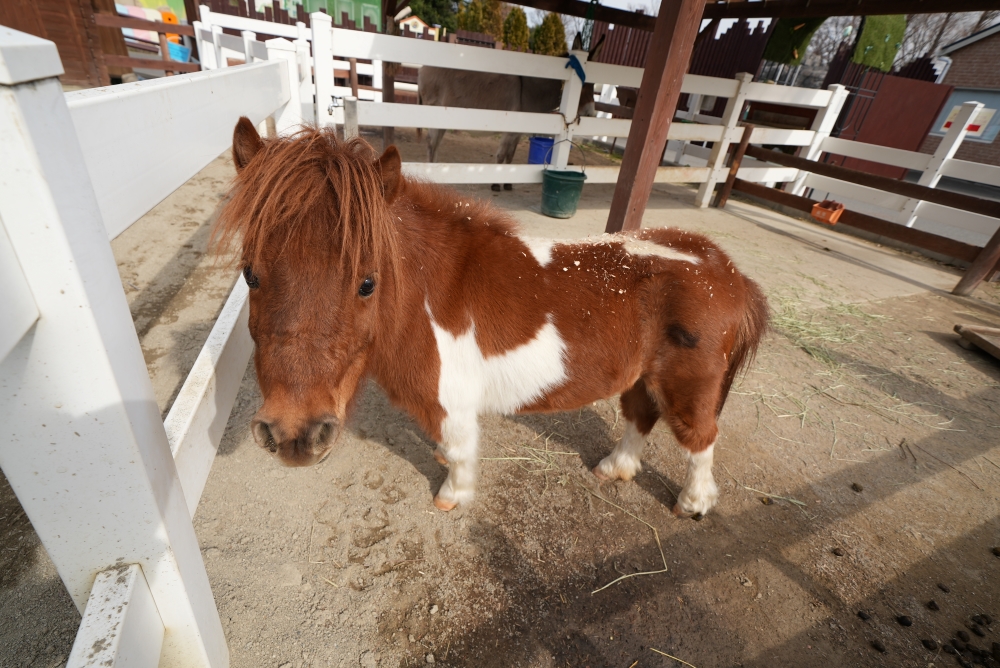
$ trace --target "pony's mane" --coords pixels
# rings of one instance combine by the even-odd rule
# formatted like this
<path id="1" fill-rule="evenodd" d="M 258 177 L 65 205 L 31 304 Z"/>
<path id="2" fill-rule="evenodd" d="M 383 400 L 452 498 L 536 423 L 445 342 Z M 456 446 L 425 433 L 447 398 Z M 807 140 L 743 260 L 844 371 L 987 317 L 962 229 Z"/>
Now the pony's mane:
<path id="1" fill-rule="evenodd" d="M 252 267 L 262 265 L 266 256 L 272 257 L 287 252 L 308 265 L 308 258 L 315 258 L 318 267 L 336 258 L 330 255 L 338 248 L 342 268 L 355 277 L 373 265 L 395 273 L 397 234 L 384 195 L 384 185 L 373 148 L 363 139 L 339 140 L 333 130 L 307 127 L 291 136 L 264 140 L 263 147 L 235 177 L 230 201 L 222 209 L 212 238 L 218 249 L 239 248 L 241 264 Z"/>

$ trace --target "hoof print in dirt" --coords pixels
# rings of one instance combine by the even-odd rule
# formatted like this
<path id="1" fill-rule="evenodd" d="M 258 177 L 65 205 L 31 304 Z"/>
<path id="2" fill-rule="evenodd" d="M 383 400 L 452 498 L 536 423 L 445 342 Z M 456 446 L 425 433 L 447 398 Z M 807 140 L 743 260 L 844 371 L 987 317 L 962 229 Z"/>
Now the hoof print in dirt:
<path id="1" fill-rule="evenodd" d="M 930 610 L 935 611 L 939 611 L 940 609 L 939 605 L 933 599 L 926 604 L 926 607 Z"/>
<path id="2" fill-rule="evenodd" d="M 913 623 L 911 618 L 905 615 L 901 615 L 896 618 L 896 620 L 901 626 L 908 627 L 912 626 Z"/>
<path id="3" fill-rule="evenodd" d="M 1000 547 L 993 547 L 991 551 L 994 556 L 999 557 L 1000 557 Z"/>
<path id="4" fill-rule="evenodd" d="M 971 639 L 970 635 L 964 630 L 961 630 L 956 633 L 956 636 L 964 643 L 968 643 Z"/>
<path id="5" fill-rule="evenodd" d="M 865 621 L 867 621 L 871 619 L 871 615 L 867 612 L 863 610 L 859 610 L 861 611 L 858 611 L 857 616 L 861 619 Z"/>
<path id="6" fill-rule="evenodd" d="M 512 184 L 505 184 L 504 183 L 503 188 L 505 191 L 511 191 L 514 189 L 513 188 Z"/>
<path id="7" fill-rule="evenodd" d="M 953 646 L 949 644 L 945 644 L 942 648 L 944 652 L 950 654 L 954 655 L 957 654 L 958 650 Z"/>
<path id="8" fill-rule="evenodd" d="M 934 651 L 938 649 L 938 644 L 935 640 L 931 639 L 923 639 L 922 642 L 923 646 L 930 651 Z"/>
<path id="9" fill-rule="evenodd" d="M 969 629 L 976 635 L 980 637 L 985 637 L 985 631 L 979 626 L 975 624 L 970 624 Z"/>
<path id="10" fill-rule="evenodd" d="M 942 583 L 938 583 L 937 586 L 942 592 L 946 593 L 950 593 L 950 588 Z"/>
<path id="11" fill-rule="evenodd" d="M 864 489 L 863 486 L 857 483 L 851 483 L 851 488 L 854 492 L 859 493 L 863 492 Z"/>
<path id="12" fill-rule="evenodd" d="M 491 184 L 491 190 L 495 192 L 500 192 L 501 190 L 501 185 L 499 184 Z"/>
<path id="13" fill-rule="evenodd" d="M 885 644 L 879 640 L 875 640 L 871 642 L 871 646 L 875 649 L 881 653 L 887 652 Z"/>
<path id="14" fill-rule="evenodd" d="M 839 557 L 843 557 L 846 553 L 844 549 L 839 547 L 832 549 L 832 553 L 836 556 Z"/>

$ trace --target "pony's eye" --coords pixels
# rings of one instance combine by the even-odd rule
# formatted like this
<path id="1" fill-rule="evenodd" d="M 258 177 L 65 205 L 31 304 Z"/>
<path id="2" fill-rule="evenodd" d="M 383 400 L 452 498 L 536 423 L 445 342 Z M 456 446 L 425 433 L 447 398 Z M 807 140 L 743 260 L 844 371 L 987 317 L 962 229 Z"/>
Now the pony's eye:
<path id="1" fill-rule="evenodd" d="M 247 284 L 250 289 L 255 289 L 259 287 L 259 280 L 257 276 L 253 274 L 251 267 L 248 266 L 243 269 L 243 275 Z"/>
<path id="2" fill-rule="evenodd" d="M 359 295 L 363 297 L 368 297 L 372 295 L 375 289 L 375 282 L 371 277 L 367 277 L 363 282 L 359 288 Z"/>

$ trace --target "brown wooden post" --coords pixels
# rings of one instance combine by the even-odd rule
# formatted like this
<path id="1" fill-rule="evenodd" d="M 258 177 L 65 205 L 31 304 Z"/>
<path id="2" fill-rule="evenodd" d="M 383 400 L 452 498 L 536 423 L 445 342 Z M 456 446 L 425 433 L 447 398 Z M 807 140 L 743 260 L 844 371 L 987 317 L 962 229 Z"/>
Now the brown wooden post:
<path id="1" fill-rule="evenodd" d="M 349 72 L 350 87 L 352 92 L 352 96 L 356 98 L 358 97 L 358 85 L 357 58 L 349 58 L 348 60 L 350 65 Z"/>
<path id="2" fill-rule="evenodd" d="M 724 208 L 732 191 L 740 166 L 750 140 L 751 135 L 755 128 L 754 124 L 745 124 L 741 139 L 730 159 L 728 176 L 722 187 L 718 192 L 713 206 L 717 208 Z"/>
<path id="3" fill-rule="evenodd" d="M 981 282 L 992 274 L 996 267 L 1000 266 L 1000 229 L 998 229 L 972 263 L 962 278 L 953 290 L 952 294 L 965 296 L 969 294 L 975 290 Z"/>
<path id="4" fill-rule="evenodd" d="M 398 69 L 398 64 L 383 61 L 382 94 L 382 101 L 391 103 L 395 101 L 394 91 L 395 75 Z M 394 17 L 399 10 L 397 6 L 397 0 L 382 0 L 384 33 L 388 35 L 398 35 L 398 29 Z M 394 127 L 383 127 L 383 151 L 394 143 Z"/>
<path id="5" fill-rule="evenodd" d="M 162 60 L 169 62 L 172 60 L 170 56 L 168 41 L 165 33 L 160 32 L 159 35 L 159 41 Z M 169 69 L 165 70 L 165 76 L 172 76 L 175 72 Z"/>
<path id="6" fill-rule="evenodd" d="M 651 47 L 647 56 L 639 93 L 606 228 L 608 233 L 635 230 L 640 227 L 658 166 L 661 160 L 669 127 L 677 105 L 682 81 L 688 67 L 705 5 L 703 0 L 663 0 L 657 17 Z"/>

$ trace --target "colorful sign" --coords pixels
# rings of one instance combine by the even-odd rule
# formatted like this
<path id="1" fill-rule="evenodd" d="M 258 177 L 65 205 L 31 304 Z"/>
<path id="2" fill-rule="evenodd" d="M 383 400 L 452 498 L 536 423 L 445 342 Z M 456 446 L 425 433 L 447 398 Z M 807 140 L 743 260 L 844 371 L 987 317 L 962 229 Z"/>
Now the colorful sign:
<path id="1" fill-rule="evenodd" d="M 965 102 L 974 101 L 983 103 L 984 107 L 970 121 L 966 138 L 969 142 L 992 143 L 1000 133 L 1000 115 L 996 114 L 1000 106 L 1000 91 L 988 90 L 955 89 L 936 120 L 930 134 L 936 136 L 943 136 L 951 126 L 961 107 Z"/>

